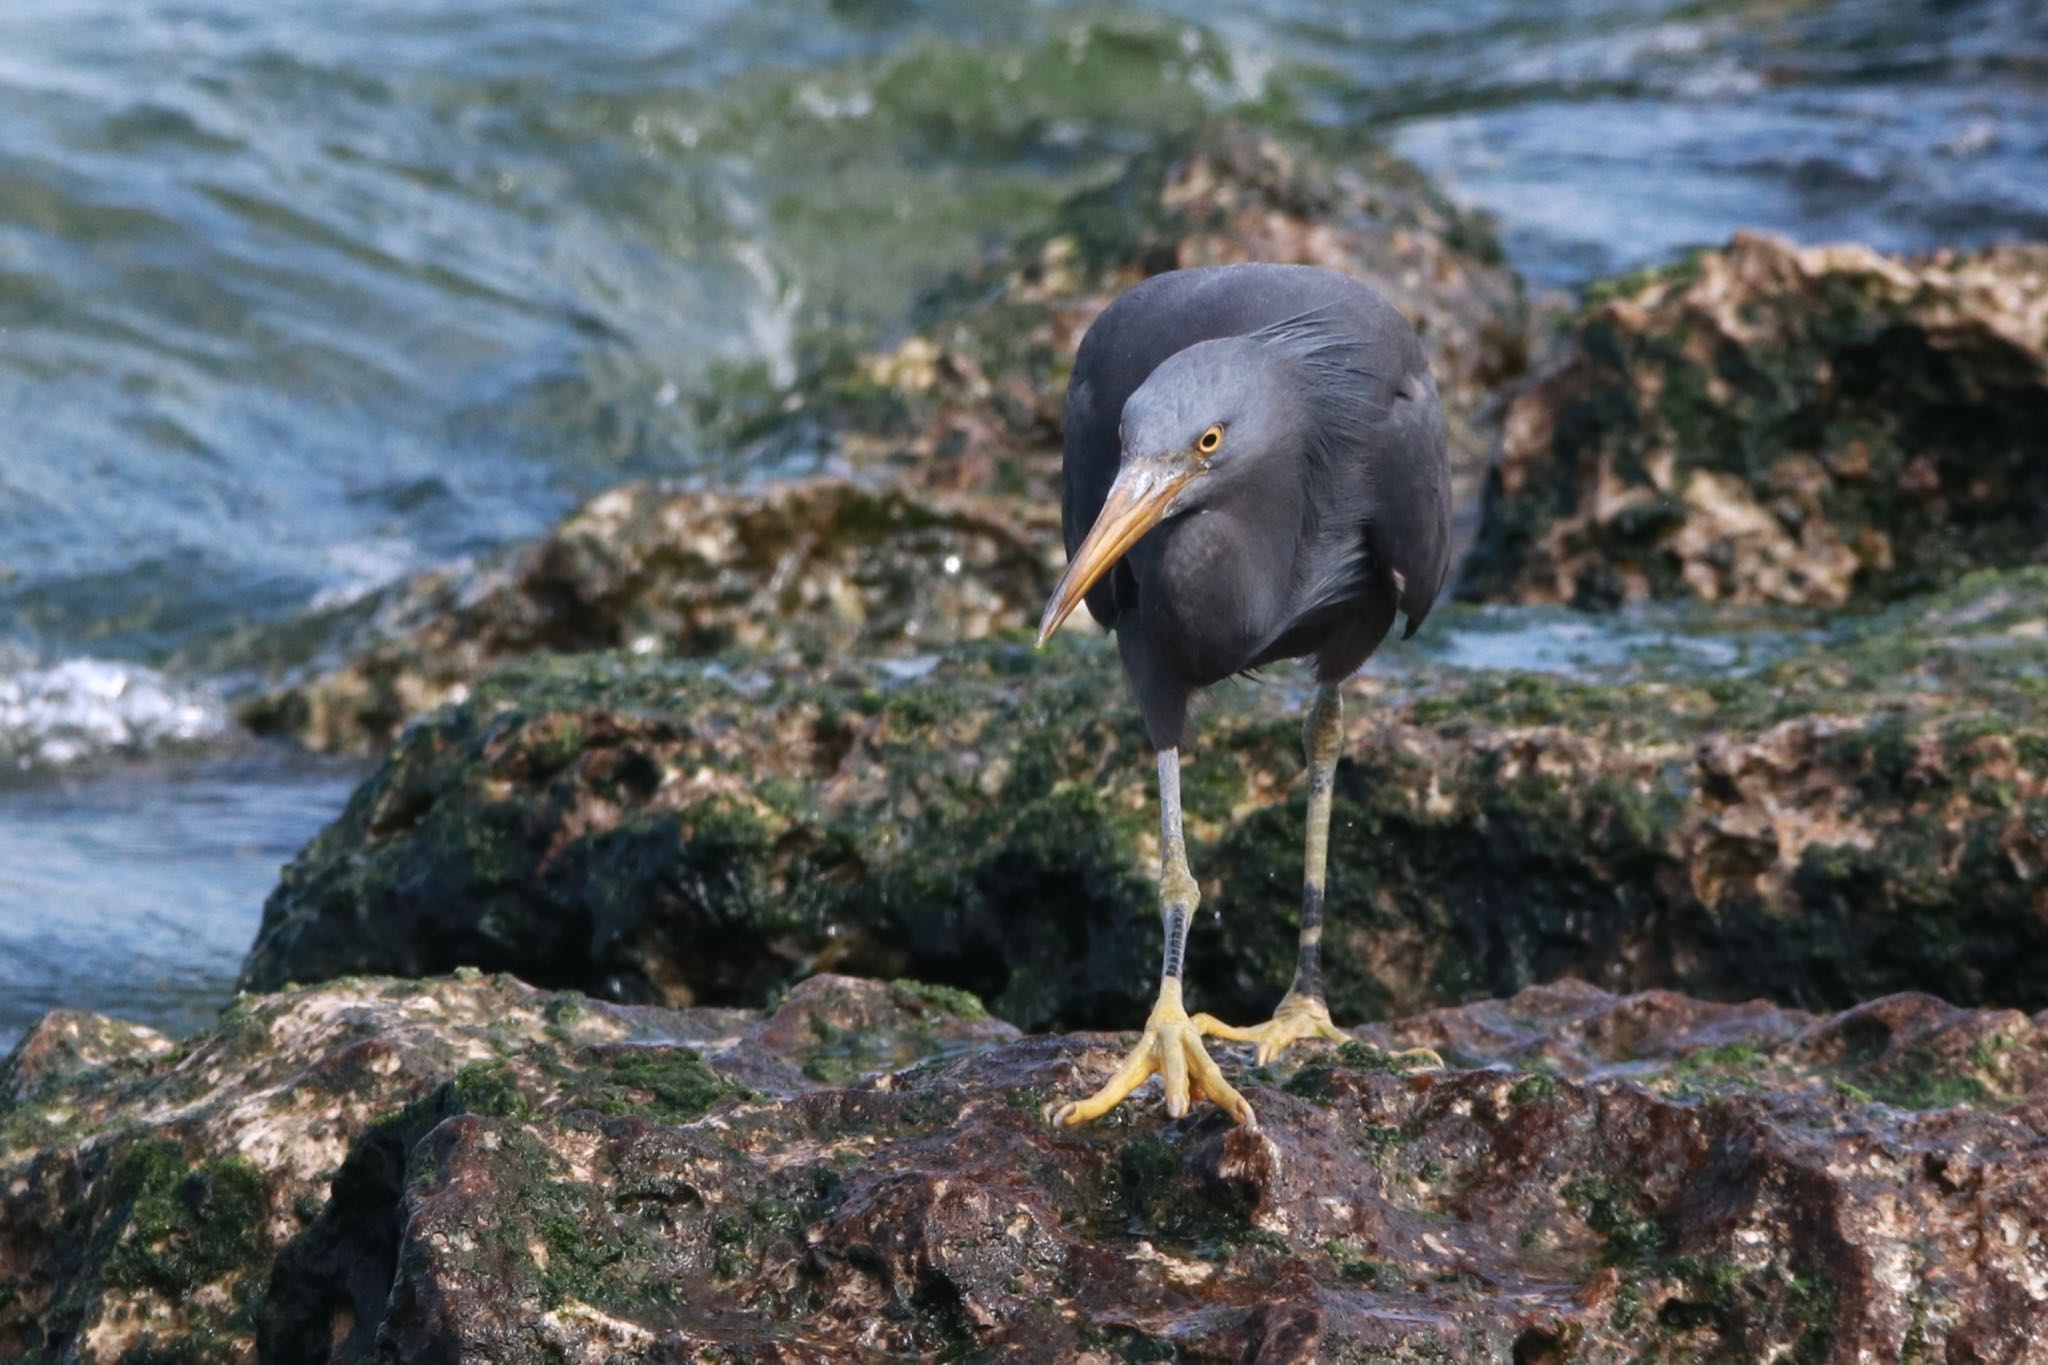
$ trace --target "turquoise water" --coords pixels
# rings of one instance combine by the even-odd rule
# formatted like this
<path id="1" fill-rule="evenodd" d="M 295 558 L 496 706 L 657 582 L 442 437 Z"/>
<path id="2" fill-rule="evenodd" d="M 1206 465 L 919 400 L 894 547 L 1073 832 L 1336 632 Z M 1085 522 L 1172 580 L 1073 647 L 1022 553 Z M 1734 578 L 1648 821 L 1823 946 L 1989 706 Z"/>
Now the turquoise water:
<path id="1" fill-rule="evenodd" d="M 540 529 L 582 494 L 628 476 L 694 470 L 754 477 L 700 438 L 699 413 L 734 377 L 784 379 L 817 329 L 896 330 L 920 292 L 1177 130 L 1223 110 L 1370 127 L 1500 222 L 1512 258 L 1537 285 L 1563 287 L 1747 227 L 1911 249 L 2048 233 L 2048 15 L 2039 4 L 1454 0 L 1434 5 L 1198 0 L 1142 5 L 486 0 L 12 0 L 0 9 L 0 676 L 0 755 L 24 772 L 0 799 L 0 1030 L 35 1002 L 100 999 L 72 969 L 93 936 L 113 945 L 171 923 L 221 971 L 172 955 L 164 981 L 224 981 L 281 859 L 336 807 L 346 783 L 262 761 L 217 766 L 238 741 L 219 719 L 218 683 L 177 666 L 209 640 Z M 129 1013 L 185 1020 L 179 986 L 137 986 Z M 190 809 L 203 789 L 236 823 L 217 841 Z M 211 851 L 180 861 L 151 839 L 170 828 Z"/>

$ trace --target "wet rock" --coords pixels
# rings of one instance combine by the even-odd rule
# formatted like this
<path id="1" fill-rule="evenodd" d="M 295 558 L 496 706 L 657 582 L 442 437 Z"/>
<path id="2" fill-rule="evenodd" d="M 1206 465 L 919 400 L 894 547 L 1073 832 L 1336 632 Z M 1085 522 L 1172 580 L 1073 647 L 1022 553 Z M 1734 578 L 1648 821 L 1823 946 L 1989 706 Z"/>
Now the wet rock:
<path id="1" fill-rule="evenodd" d="M 1799 248 L 1773 238 L 1745 235 L 1675 266 L 1599 286 L 1571 326 L 1567 358 L 1509 406 L 1486 526 L 1461 589 L 1470 596 L 1599 607 L 1655 596 L 1822 605 L 1889 599 L 1951 583 L 1969 569 L 2041 563 L 2048 551 L 2048 469 L 2039 458 L 2038 434 L 2048 422 L 2048 248 L 2032 245 L 1901 260 L 1858 246 Z"/>
<path id="2" fill-rule="evenodd" d="M 1021 1027 L 1119 1026 L 1142 1017 L 1158 952 L 1151 762 L 1107 643 L 1069 640 L 1044 653 L 995 642 L 893 663 L 703 665 L 600 656 L 537 663 L 487 681 L 470 701 L 420 723 L 283 877 L 243 971 L 251 989 L 357 972 L 438 973 L 466 963 L 628 1001 L 748 1004 L 818 968 L 940 981 L 972 990 Z M 1943 595 L 1817 633 L 1760 637 L 1750 658 L 1668 666 L 1616 684 L 1436 666 L 1351 683 L 1352 745 L 1337 773 L 1326 952 L 1335 1014 L 1352 1021 L 1506 993 L 1569 972 L 1618 990 L 1673 984 L 1696 994 L 1835 1006 L 1914 987 L 1966 1002 L 2048 1003 L 2048 570 L 1977 577 Z M 1304 799 L 1298 729 L 1303 695 L 1284 679 L 1220 692 L 1185 769 L 1191 851 L 1205 899 L 1189 955 L 1192 999 L 1225 1017 L 1262 1018 L 1292 974 Z"/>
<path id="3" fill-rule="evenodd" d="M 737 1097 L 813 1089 L 809 1072 L 842 1079 L 1016 1036 L 964 996 L 918 985 L 815 978 L 767 1017 L 704 1009 L 687 1015 L 614 1006 L 470 976 L 427 983 L 357 980 L 235 1005 L 215 1030 L 182 1046 L 120 1022 L 64 1012 L 45 1017 L 0 1069 L 0 1358 L 11 1360 L 227 1362 L 265 1360 L 367 1359 L 393 1287 L 407 1179 L 425 1179 L 413 1148 L 444 1119 L 475 1114 L 537 1121 L 566 1110 L 681 1124 Z"/>
<path id="4" fill-rule="evenodd" d="M 814 480 L 738 494 L 634 485 L 599 497 L 543 539 L 478 568 L 433 573 L 356 606 L 236 644 L 201 662 L 215 671 L 271 668 L 309 641 L 324 662 L 245 704 L 241 718 L 254 729 L 342 752 L 382 748 L 408 719 L 455 698 L 499 661 L 533 654 L 632 648 L 691 657 L 739 647 L 795 652 L 899 653 L 1030 624 L 1062 566 L 1056 497 L 1065 384 L 1080 333 L 1118 293 L 1147 275 L 1175 267 L 1256 259 L 1321 264 L 1374 280 L 1421 329 L 1445 398 L 1461 507 L 1474 512 L 1493 433 L 1480 411 L 1499 382 L 1522 369 L 1526 318 L 1519 284 L 1482 224 L 1452 208 L 1410 167 L 1368 143 L 1317 149 L 1222 126 L 1067 206 L 1053 235 L 1021 245 L 931 300 L 922 327 L 886 351 L 816 337 L 793 387 L 731 377 L 702 415 L 708 442 L 748 469 L 856 471 L 866 484 Z"/>
<path id="5" fill-rule="evenodd" d="M 288 734 L 319 750 L 348 752 L 384 746 L 412 716 L 465 696 L 471 684 L 501 661 L 526 655 L 615 649 L 696 656 L 737 649 L 772 649 L 800 654 L 900 653 L 1022 626 L 1034 618 L 1058 574 L 1060 553 L 1056 508 L 1014 507 L 964 495 L 867 489 L 841 480 L 813 480 L 734 494 L 639 483 L 611 490 L 587 504 L 545 537 L 484 566 L 434 572 L 338 615 L 340 664 L 246 702 L 240 717 L 259 733 Z"/>
<path id="6" fill-rule="evenodd" d="M 1114 1064 L 1122 1038 L 1022 1038 L 900 987 L 830 978 L 807 984 L 775 1015 L 630 1009 L 477 980 L 345 982 L 249 1003 L 183 1049 L 76 1048 L 49 1035 L 119 1031 L 55 1017 L 10 1062 L 0 1133 L 0 1349 L 26 1360 L 562 1361 L 1018 1359 L 1683 1361 L 2032 1360 L 2048 1301 L 2048 1028 L 2041 1019 L 1897 995 L 1832 1018 L 1658 993 L 1618 997 L 1573 981 L 1382 1027 L 1377 1040 L 1445 1049 L 1448 1071 L 1404 1075 L 1364 1044 L 1305 1047 L 1267 1071 L 1222 1047 L 1259 1113 L 1258 1129 L 1232 1128 L 1211 1111 L 1171 1121 L 1144 1100 L 1083 1131 L 1052 1130 L 1040 1110 Z M 873 1032 L 893 1059 L 864 1077 L 809 1078 L 819 1040 Z M 20 1124 L 64 1135 L 20 1143 Z"/>

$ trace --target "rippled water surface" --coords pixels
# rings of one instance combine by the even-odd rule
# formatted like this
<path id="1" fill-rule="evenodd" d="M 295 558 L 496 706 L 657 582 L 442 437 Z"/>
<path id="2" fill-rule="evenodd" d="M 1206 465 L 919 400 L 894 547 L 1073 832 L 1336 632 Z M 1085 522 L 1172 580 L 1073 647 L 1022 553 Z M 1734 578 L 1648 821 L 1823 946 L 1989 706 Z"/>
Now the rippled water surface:
<path id="1" fill-rule="evenodd" d="M 207 638 L 537 530 L 580 494 L 631 475 L 705 468 L 742 478 L 699 440 L 697 413 L 728 384 L 788 377 L 806 335 L 826 326 L 889 332 L 921 290 L 1204 113 L 1229 109 L 1374 128 L 1462 197 L 1497 213 L 1513 260 L 1539 285 L 1568 285 L 1748 227 L 1908 249 L 2048 233 L 2048 8 L 2037 3 L 1838 0 L 1448 0 L 1434 5 L 1202 0 L 1144 6 L 900 4 L 868 0 L 364 0 L 10 0 L 0 7 L 0 650 L 20 709 L 69 667 L 186 689 L 146 671 Z M 257 772 L 233 781 L 283 794 L 236 804 L 196 777 L 4 798 L 0 874 L 7 886 L 77 886 L 111 939 L 119 904 L 236 952 L 276 862 L 341 796 L 336 782 Z M 68 980 L 49 934 L 11 891 L 0 908 L 0 992 L 29 979 Z M 152 893 L 142 868 L 173 829 L 209 850 Z M 243 833 L 205 843 L 208 809 Z"/>
<path id="2" fill-rule="evenodd" d="M 98 1010 L 180 1031 L 209 1020 L 227 996 L 279 869 L 339 808 L 359 772 L 349 767 L 266 751 L 230 760 L 136 770 L 83 782 L 48 780 L 26 787 L 0 788 L 0 1049 L 46 1009 L 64 1007 Z"/>

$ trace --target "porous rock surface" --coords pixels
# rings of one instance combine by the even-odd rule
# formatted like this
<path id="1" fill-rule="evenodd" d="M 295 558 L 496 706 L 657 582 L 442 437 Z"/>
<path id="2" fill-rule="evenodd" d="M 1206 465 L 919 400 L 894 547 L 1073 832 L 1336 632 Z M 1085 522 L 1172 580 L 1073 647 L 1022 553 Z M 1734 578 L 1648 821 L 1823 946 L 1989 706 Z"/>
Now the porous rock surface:
<path id="1" fill-rule="evenodd" d="M 2039 434 L 2048 427 L 2048 245 L 2028 244 L 1916 258 L 1889 257 L 1861 245 L 1800 248 L 1776 238 L 1747 234 L 1674 265 L 1598 285 L 1568 329 L 1565 358 L 1509 405 L 1484 529 L 1461 589 L 1474 597 L 1598 607 L 1655 596 L 1825 606 L 1888 600 L 1948 584 L 1968 570 L 2048 561 L 2048 473 Z"/>
<path id="2" fill-rule="evenodd" d="M 362 972 L 425 974 L 473 964 L 616 999 L 749 1005 L 816 969 L 935 980 L 974 991 L 1023 1028 L 1117 1026 L 1141 1017 L 1158 952 L 1152 764 L 1107 643 L 1074 641 L 1044 652 L 998 642 L 890 662 L 708 665 L 604 656 L 538 662 L 487 681 L 468 702 L 422 721 L 282 877 L 244 969 L 250 989 Z M 1743 665 L 1683 665 L 1612 683 L 1438 665 L 1353 680 L 1349 748 L 1336 776 L 1327 945 L 1334 1007 L 1357 1020 L 1497 995 L 1569 972 L 1618 991 L 1672 984 L 1700 995 L 1839 1007 L 1900 989 L 1929 989 L 1955 1001 L 2048 1003 L 2048 570 L 1975 577 L 1946 594 L 1820 633 L 1766 636 Z M 1301 852 L 1300 690 L 1282 676 L 1225 690 L 1205 717 L 1184 774 L 1191 852 L 1205 900 L 1191 945 L 1190 982 L 1204 1009 L 1246 1019 L 1269 1007 L 1292 974 Z"/>
<path id="3" fill-rule="evenodd" d="M 1041 1110 L 1100 1077 L 1126 1040 L 1105 1035 L 1024 1038 L 943 991 L 826 977 L 805 984 L 773 1015 L 622 1008 L 475 977 L 418 982 L 355 980 L 240 1003 L 215 1031 L 181 1046 L 92 1016 L 51 1015 L 0 1072 L 0 1352 L 31 1361 L 655 1362 L 964 1360 L 1107 1361 L 2037 1361 L 2048 1311 L 2048 1040 L 2041 1019 L 1896 995 L 1832 1017 L 1653 993 L 1620 998 L 1571 981 L 1370 1030 L 1375 1042 L 1438 1047 L 1448 1070 L 1403 1074 L 1364 1044 L 1304 1047 L 1269 1071 L 1222 1047 L 1259 1115 L 1257 1129 L 1232 1127 L 1211 1109 L 1172 1122 L 1145 1099 L 1082 1131 L 1053 1130 Z"/>

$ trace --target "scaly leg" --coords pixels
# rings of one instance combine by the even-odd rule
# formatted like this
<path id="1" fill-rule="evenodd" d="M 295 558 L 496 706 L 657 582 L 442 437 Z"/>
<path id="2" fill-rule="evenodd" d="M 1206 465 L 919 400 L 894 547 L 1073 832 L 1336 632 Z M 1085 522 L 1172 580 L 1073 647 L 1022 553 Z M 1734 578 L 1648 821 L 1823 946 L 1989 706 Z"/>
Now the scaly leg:
<path id="1" fill-rule="evenodd" d="M 1162 749 L 1158 761 L 1161 814 L 1162 862 L 1160 889 L 1165 942 L 1159 994 L 1140 1041 L 1106 1083 L 1090 1097 L 1062 1105 L 1052 1116 L 1056 1123 L 1074 1125 L 1108 1113 L 1153 1074 L 1161 1075 L 1168 1113 L 1176 1118 L 1187 1114 L 1192 1099 L 1208 1099 L 1241 1123 L 1256 1124 L 1251 1105 L 1229 1084 L 1202 1044 L 1200 1027 L 1184 1012 L 1181 979 L 1187 931 L 1199 901 L 1199 891 L 1187 864 L 1182 830 L 1177 749 Z"/>
<path id="2" fill-rule="evenodd" d="M 1345 1042 L 1349 1037 L 1335 1026 L 1325 1003 L 1320 954 L 1324 915 L 1328 842 L 1335 766 L 1343 738 L 1341 695 L 1334 683 L 1321 685 L 1304 723 L 1303 738 L 1310 769 L 1303 894 L 1296 971 L 1291 986 L 1268 1023 L 1249 1028 L 1233 1027 L 1204 1014 L 1192 1021 L 1202 1034 L 1257 1044 L 1256 1062 L 1263 1065 L 1275 1059 L 1292 1043 L 1306 1038 Z M 1393 1054 L 1394 1060 L 1441 1068 L 1441 1059 L 1428 1048 Z"/>

